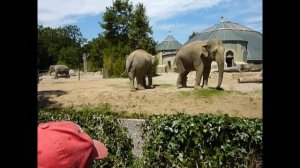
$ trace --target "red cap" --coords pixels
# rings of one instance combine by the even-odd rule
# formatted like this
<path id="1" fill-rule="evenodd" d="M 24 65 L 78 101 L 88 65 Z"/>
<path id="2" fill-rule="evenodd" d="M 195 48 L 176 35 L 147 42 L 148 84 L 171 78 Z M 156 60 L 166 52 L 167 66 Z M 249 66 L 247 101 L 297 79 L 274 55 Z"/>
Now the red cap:
<path id="1" fill-rule="evenodd" d="M 94 159 L 101 159 L 106 158 L 108 154 L 107 149 L 104 144 L 96 140 L 91 139 L 91 137 L 84 132 L 82 130 L 79 125 L 72 122 L 66 121 L 62 121 L 58 122 L 51 122 L 39 124 L 38 129 L 38 168 L 66 168 L 70 167 L 75 168 L 84 168 L 88 166 L 90 162 Z"/>

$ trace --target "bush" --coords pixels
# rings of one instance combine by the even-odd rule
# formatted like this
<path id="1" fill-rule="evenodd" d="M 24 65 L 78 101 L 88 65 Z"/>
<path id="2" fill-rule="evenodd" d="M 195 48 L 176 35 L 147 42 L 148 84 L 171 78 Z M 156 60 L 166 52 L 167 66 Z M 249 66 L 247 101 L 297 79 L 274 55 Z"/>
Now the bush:
<path id="1" fill-rule="evenodd" d="M 143 149 L 144 161 L 143 167 L 186 167 L 190 168 L 195 167 L 261 167 L 262 159 L 262 119 L 246 119 L 235 117 L 230 117 L 227 115 L 217 116 L 213 115 L 201 114 L 195 116 L 191 116 L 183 114 L 176 114 L 178 115 L 164 116 L 152 116 L 146 120 L 146 122 L 143 126 L 143 137 L 145 140 Z"/>
<path id="2" fill-rule="evenodd" d="M 104 56 L 103 60 L 104 64 L 104 67 L 108 72 L 109 77 L 114 78 L 122 77 L 120 76 L 125 72 L 126 68 L 126 54 L 130 53 L 130 49 L 129 47 L 125 45 L 123 46 L 120 44 L 112 46 L 111 46 L 108 48 L 104 49 Z"/>
<path id="3" fill-rule="evenodd" d="M 154 77 L 157 73 L 157 66 L 159 62 L 159 59 L 157 57 L 153 57 L 153 58 L 152 62 L 153 60 L 152 65 L 152 74 Z"/>
<path id="4" fill-rule="evenodd" d="M 96 139 L 104 143 L 108 149 L 109 154 L 108 157 L 103 160 L 94 161 L 93 167 L 102 167 L 100 168 L 108 167 L 106 168 L 115 167 L 131 167 L 134 163 L 134 158 L 132 152 L 133 144 L 132 140 L 127 135 L 127 129 L 122 127 L 121 127 L 116 115 L 107 115 L 107 107 L 104 106 L 93 110 L 87 108 L 80 110 L 75 110 L 71 108 L 51 110 L 47 109 L 43 109 L 39 110 L 38 119 L 38 123 L 52 121 L 59 121 L 63 120 L 72 121 L 76 123 L 81 126 L 83 130 L 89 134 L 93 139 Z"/>
<path id="5" fill-rule="evenodd" d="M 146 121 L 142 126 L 143 136 L 144 142 L 142 158 L 135 158 L 132 153 L 133 144 L 132 140 L 128 137 L 126 128 L 121 127 L 118 118 L 124 115 L 110 112 L 110 108 L 109 103 L 95 108 L 84 108 L 81 110 L 75 110 L 71 108 L 55 109 L 39 109 L 38 122 L 66 120 L 72 121 L 78 124 L 94 139 L 98 139 L 106 145 L 109 151 L 109 155 L 105 160 L 95 161 L 93 167 L 129 167 L 133 168 L 144 167 L 186 167 L 190 168 L 197 167 L 262 167 L 262 119 L 248 119 L 223 115 L 218 116 L 210 114 L 200 114 L 195 116 L 191 116 L 184 114 L 168 115 L 155 115 L 145 117 Z"/>

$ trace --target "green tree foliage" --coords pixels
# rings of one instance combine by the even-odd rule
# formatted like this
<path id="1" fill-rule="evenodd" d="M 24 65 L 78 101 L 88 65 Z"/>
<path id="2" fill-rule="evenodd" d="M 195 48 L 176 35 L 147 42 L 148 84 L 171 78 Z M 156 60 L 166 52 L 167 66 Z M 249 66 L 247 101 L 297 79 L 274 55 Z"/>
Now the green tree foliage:
<path id="1" fill-rule="evenodd" d="M 189 36 L 189 40 L 198 34 L 195 32 L 194 32 Z"/>
<path id="2" fill-rule="evenodd" d="M 99 37 L 95 38 L 91 41 L 87 43 L 87 44 L 83 46 L 83 52 L 89 54 L 88 61 L 88 71 L 97 71 L 101 68 L 103 68 L 103 64 L 104 50 L 108 47 L 108 43 L 103 34 L 100 34 Z"/>
<path id="3" fill-rule="evenodd" d="M 73 69 L 78 68 L 78 64 L 81 60 L 80 61 L 81 57 L 81 54 L 82 56 L 80 49 L 80 48 L 73 46 L 69 46 L 66 48 L 62 48 L 59 53 L 59 62 L 64 63 L 64 64 L 70 66 L 68 67 Z"/>
<path id="4" fill-rule="evenodd" d="M 129 3 L 129 0 L 116 0 L 114 1 L 113 2 L 113 6 L 109 7 L 106 7 L 106 10 L 103 15 L 103 21 L 104 22 L 99 25 L 104 29 L 105 29 L 104 34 L 106 39 L 113 44 L 120 43 L 124 43 L 125 45 L 128 41 L 128 31 L 129 27 L 132 17 L 132 11 L 133 7 L 132 3 Z"/>
<path id="5" fill-rule="evenodd" d="M 145 15 L 146 11 L 144 6 L 142 4 L 138 4 L 133 12 L 133 7 L 132 3 L 129 3 L 129 0 L 114 0 L 112 7 L 107 7 L 104 13 L 103 17 L 103 21 L 100 25 L 105 31 L 103 33 L 107 43 L 106 49 L 104 49 L 103 58 L 103 65 L 105 69 L 107 69 L 110 77 L 119 77 L 125 70 L 125 60 L 126 55 L 128 55 L 134 50 L 139 48 L 147 51 L 150 53 L 154 54 L 155 50 L 155 42 L 150 36 L 152 33 L 151 27 L 149 27 L 149 22 L 147 16 Z"/>
<path id="6" fill-rule="evenodd" d="M 50 66 L 48 65 L 55 64 L 58 60 L 58 56 L 60 48 L 61 48 L 59 42 L 59 37 L 55 29 L 53 29 L 49 27 L 44 28 L 41 24 L 39 27 L 38 25 L 38 42 L 37 40 L 38 45 L 37 50 L 38 54 L 39 66 L 40 69 L 46 69 Z"/>
<path id="7" fill-rule="evenodd" d="M 108 71 L 108 75 L 111 77 L 121 77 L 121 74 L 125 72 L 125 70 L 126 54 L 130 53 L 130 49 L 131 50 L 129 46 L 125 45 L 118 44 L 107 48 L 108 49 L 104 49 L 104 66 Z"/>
<path id="8" fill-rule="evenodd" d="M 56 64 L 58 62 L 62 62 L 71 67 L 78 66 L 81 60 L 79 59 L 82 54 L 81 45 L 87 40 L 83 38 L 79 28 L 76 26 L 69 25 L 64 27 L 55 28 L 45 27 L 45 29 L 42 25 L 38 25 L 38 55 L 39 65 L 38 65 L 40 69 L 48 69 L 50 65 Z M 67 55 L 70 53 L 71 55 Z"/>
<path id="9" fill-rule="evenodd" d="M 59 34 L 61 38 L 62 39 L 60 39 L 63 46 L 75 46 L 79 47 L 84 44 L 87 40 L 84 38 L 83 38 L 82 34 L 77 26 L 73 25 L 68 25 L 62 28 L 59 28 L 57 29 Z"/>
<path id="10" fill-rule="evenodd" d="M 155 76 L 157 72 L 157 66 L 159 62 L 159 59 L 156 57 L 155 56 L 153 60 L 152 58 L 152 75 Z"/>
<path id="11" fill-rule="evenodd" d="M 152 29 L 149 25 L 148 17 L 146 15 L 146 10 L 143 4 L 142 3 L 138 3 L 135 7 L 134 13 L 133 15 L 133 19 L 130 25 L 129 30 L 129 39 L 131 48 L 135 50 L 136 49 L 143 49 L 147 51 L 152 54 L 156 53 L 155 52 L 155 48 L 156 44 L 152 37 L 149 36 L 153 34 Z"/>

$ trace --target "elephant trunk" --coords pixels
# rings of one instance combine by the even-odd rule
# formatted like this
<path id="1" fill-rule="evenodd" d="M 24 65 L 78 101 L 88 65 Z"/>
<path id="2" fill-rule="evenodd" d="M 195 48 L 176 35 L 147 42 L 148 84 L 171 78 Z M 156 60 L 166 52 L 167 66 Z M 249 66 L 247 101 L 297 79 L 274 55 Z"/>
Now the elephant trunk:
<path id="1" fill-rule="evenodd" d="M 218 63 L 218 70 L 219 74 L 218 79 L 218 83 L 216 88 L 219 89 L 222 83 L 223 76 L 224 70 L 224 61 L 221 62 L 223 63 Z"/>
<path id="2" fill-rule="evenodd" d="M 220 53 L 220 54 L 216 56 L 216 61 L 218 65 L 218 70 L 219 74 L 218 79 L 218 83 L 216 88 L 219 89 L 220 89 L 221 84 L 222 84 L 224 69 L 224 50 L 222 47 L 221 50 L 223 50 L 223 52 L 221 52 Z"/>

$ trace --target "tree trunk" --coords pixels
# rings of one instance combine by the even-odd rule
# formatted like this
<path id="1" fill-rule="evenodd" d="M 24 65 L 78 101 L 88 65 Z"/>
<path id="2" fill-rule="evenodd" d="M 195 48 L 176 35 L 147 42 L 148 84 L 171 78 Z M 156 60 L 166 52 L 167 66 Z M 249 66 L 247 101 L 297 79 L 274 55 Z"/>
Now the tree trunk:
<path id="1" fill-rule="evenodd" d="M 239 72 L 242 70 L 238 67 L 226 67 L 228 68 L 224 68 L 224 72 Z"/>

